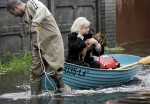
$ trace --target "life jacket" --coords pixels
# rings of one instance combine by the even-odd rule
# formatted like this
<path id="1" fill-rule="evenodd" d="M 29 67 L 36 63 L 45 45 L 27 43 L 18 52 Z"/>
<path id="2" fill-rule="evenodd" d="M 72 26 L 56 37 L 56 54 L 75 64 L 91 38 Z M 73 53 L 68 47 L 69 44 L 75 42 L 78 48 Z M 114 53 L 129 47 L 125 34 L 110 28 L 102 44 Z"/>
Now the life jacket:
<path id="1" fill-rule="evenodd" d="M 108 55 L 104 55 L 99 57 L 96 59 L 96 60 L 100 62 L 100 69 L 111 69 L 109 68 L 114 69 L 120 67 L 120 63 L 113 57 L 107 56 Z"/>

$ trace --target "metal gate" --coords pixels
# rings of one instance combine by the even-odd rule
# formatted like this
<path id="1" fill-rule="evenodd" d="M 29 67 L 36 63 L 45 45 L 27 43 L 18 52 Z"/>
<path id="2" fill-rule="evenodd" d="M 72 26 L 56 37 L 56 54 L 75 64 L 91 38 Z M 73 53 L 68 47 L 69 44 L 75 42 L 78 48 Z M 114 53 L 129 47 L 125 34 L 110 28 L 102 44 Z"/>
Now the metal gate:
<path id="1" fill-rule="evenodd" d="M 42 2 L 46 5 L 54 16 L 62 34 L 63 39 L 65 48 L 65 54 L 67 50 L 67 41 L 68 43 L 67 35 L 70 31 L 71 26 L 73 22 L 77 17 L 82 16 L 86 17 L 91 23 L 91 25 L 90 27 L 93 31 L 94 32 L 99 29 L 98 25 L 95 23 L 98 22 L 97 16 L 98 17 L 96 9 L 99 6 L 96 6 L 99 0 L 39 0 Z M 28 33 L 28 29 L 26 26 L 20 19 L 10 15 L 6 10 L 6 0 L 1 0 L 0 3 L 0 28 L 0 55 L 4 53 L 4 51 L 9 51 L 15 53 L 19 52 L 23 50 L 23 52 L 25 48 L 30 49 L 31 47 L 30 40 L 30 36 Z M 28 0 L 23 0 L 21 1 L 25 2 Z"/>

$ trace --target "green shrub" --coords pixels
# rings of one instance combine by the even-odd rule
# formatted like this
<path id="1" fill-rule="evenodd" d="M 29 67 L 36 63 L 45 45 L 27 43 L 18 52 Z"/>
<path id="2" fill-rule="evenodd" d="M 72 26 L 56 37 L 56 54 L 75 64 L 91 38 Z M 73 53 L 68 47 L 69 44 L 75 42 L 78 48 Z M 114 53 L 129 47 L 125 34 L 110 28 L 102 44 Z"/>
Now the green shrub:
<path id="1" fill-rule="evenodd" d="M 107 47 L 105 47 L 105 53 L 120 53 L 124 51 L 125 49 L 122 47 L 118 45 L 116 45 L 116 46 L 111 48 Z"/>
<path id="2" fill-rule="evenodd" d="M 5 61 L 1 59 L 3 58 L 0 59 L 0 72 L 3 73 L 1 72 L 14 71 L 19 71 L 24 70 L 22 71 L 29 70 L 30 66 L 31 66 L 31 62 L 32 56 L 30 51 L 25 51 L 25 52 L 17 54 L 12 54 L 8 52 L 7 55 L 5 53 L 4 57 L 9 57 L 9 60 Z"/>

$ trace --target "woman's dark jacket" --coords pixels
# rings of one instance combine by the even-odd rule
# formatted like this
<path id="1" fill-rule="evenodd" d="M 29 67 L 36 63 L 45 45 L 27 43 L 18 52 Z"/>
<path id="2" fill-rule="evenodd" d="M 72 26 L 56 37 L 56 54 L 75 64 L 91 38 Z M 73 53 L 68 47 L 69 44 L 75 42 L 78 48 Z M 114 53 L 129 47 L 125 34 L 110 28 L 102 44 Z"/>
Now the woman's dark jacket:
<path id="1" fill-rule="evenodd" d="M 77 37 L 78 33 L 74 33 L 76 32 L 68 34 L 68 54 L 66 58 L 66 62 L 74 63 L 75 62 L 76 64 L 76 61 L 80 61 L 79 62 L 82 60 L 79 60 L 79 55 L 86 46 L 85 42 L 83 42 L 87 39 L 91 38 L 92 36 L 92 34 L 87 34 L 84 38 L 84 40 L 80 39 L 82 38 Z M 89 63 L 94 60 L 94 58 L 90 56 L 91 51 L 93 53 L 91 54 L 98 56 L 103 54 L 104 52 L 104 48 L 101 44 L 101 51 L 100 53 L 96 51 L 94 47 L 90 50 L 87 51 L 86 54 L 84 61 L 88 63 Z"/>

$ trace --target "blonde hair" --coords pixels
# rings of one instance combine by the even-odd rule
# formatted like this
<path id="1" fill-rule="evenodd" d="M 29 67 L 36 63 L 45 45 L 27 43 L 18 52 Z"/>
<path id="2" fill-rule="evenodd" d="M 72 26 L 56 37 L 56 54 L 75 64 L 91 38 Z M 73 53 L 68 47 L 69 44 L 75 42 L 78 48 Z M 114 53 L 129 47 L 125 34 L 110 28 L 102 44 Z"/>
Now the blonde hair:
<path id="1" fill-rule="evenodd" d="M 71 28 L 71 32 L 79 32 L 83 27 L 90 26 L 90 22 L 84 17 L 78 17 L 73 23 L 72 27 Z"/>

